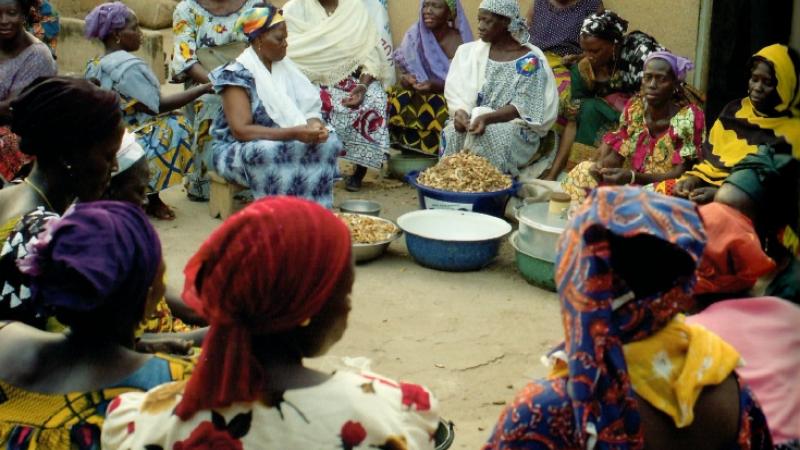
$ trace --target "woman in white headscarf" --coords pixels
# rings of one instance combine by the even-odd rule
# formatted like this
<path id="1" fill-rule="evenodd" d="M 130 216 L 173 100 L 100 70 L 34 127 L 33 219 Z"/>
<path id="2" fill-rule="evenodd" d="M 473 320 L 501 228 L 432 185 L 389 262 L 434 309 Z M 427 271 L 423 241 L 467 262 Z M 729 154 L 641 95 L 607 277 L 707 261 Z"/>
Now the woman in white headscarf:
<path id="1" fill-rule="evenodd" d="M 529 37 L 525 23 L 520 16 L 518 0 L 482 0 L 478 15 L 478 31 L 480 39 L 460 46 L 452 62 L 445 86 L 445 94 L 451 118 L 443 131 L 443 152 L 445 156 L 467 149 L 488 159 L 499 169 L 515 176 L 525 167 L 531 167 L 527 171 L 530 176 L 537 177 L 551 165 L 555 155 L 553 151 L 545 151 L 540 148 L 541 138 L 545 136 L 555 121 L 558 109 L 558 97 L 553 74 L 542 51 L 528 42 Z"/>
<path id="2" fill-rule="evenodd" d="M 368 166 L 379 170 L 389 147 L 386 88 L 395 82 L 392 41 L 388 23 L 388 14 L 383 0 L 289 0 L 283 9 L 289 32 L 288 56 L 312 82 L 320 86 L 324 113 L 344 145 L 346 154 L 344 158 L 356 164 L 356 171 L 347 184 L 347 190 L 358 191 Z"/>

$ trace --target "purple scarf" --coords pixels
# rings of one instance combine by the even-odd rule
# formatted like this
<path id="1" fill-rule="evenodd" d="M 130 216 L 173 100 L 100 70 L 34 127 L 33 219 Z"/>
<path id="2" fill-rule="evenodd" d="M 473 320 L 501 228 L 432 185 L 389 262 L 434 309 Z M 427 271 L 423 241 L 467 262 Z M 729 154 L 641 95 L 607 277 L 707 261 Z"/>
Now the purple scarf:
<path id="1" fill-rule="evenodd" d="M 419 20 L 407 31 L 400 46 L 394 53 L 394 59 L 403 70 L 415 76 L 419 82 L 434 80 L 442 81 L 446 79 L 450 64 L 450 61 L 433 34 L 424 24 L 422 17 L 422 6 L 425 0 L 420 0 L 420 7 Z M 472 41 L 473 37 L 470 27 L 460 1 L 455 0 L 456 12 L 454 22 L 455 27 L 459 32 L 464 43 Z"/>

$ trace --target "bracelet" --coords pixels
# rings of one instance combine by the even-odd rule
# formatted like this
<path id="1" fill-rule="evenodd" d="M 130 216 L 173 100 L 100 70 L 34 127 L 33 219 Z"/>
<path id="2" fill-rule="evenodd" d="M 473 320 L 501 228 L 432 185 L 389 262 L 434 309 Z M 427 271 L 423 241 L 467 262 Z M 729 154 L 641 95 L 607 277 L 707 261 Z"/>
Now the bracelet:
<path id="1" fill-rule="evenodd" d="M 633 170 L 631 170 L 631 181 L 627 184 L 631 185 L 635 184 L 636 177 L 635 175 L 635 171 Z"/>

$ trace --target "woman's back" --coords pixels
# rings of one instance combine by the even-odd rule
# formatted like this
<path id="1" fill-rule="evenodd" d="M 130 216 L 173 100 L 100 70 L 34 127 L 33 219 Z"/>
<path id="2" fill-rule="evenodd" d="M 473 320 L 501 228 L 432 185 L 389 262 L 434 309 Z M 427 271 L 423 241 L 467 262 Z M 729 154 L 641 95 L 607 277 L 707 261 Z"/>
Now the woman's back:
<path id="1" fill-rule="evenodd" d="M 434 448 L 431 436 L 438 424 L 435 399 L 421 386 L 397 382 L 372 375 L 339 371 L 322 383 L 313 386 L 287 390 L 272 400 L 233 404 L 229 407 L 200 411 L 184 422 L 172 412 L 182 397 L 184 383 L 174 383 L 160 387 L 148 393 L 123 394 L 119 405 L 111 412 L 103 430 L 104 448 L 138 449 L 150 444 L 172 449 L 176 445 L 190 446 L 198 442 L 239 442 L 243 448 L 297 448 L 332 449 L 351 448 L 362 445 L 378 448 L 398 448 L 391 445 L 403 443 L 409 449 Z"/>

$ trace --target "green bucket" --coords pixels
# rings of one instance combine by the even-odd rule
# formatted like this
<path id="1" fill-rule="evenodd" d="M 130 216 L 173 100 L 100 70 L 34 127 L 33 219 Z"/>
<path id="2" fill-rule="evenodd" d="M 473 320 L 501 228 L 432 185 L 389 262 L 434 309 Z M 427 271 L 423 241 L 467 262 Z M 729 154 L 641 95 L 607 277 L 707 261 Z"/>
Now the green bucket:
<path id="1" fill-rule="evenodd" d="M 516 231 L 509 237 L 509 241 L 515 250 L 517 267 L 521 274 L 529 283 L 546 290 L 556 292 L 556 284 L 554 279 L 555 271 L 555 263 L 531 256 L 518 248 L 517 241 L 517 233 Z"/>
<path id="2" fill-rule="evenodd" d="M 406 175 L 412 172 L 416 171 L 420 172 L 434 165 L 438 162 L 438 158 L 434 156 L 428 156 L 421 154 L 409 152 L 392 155 L 388 161 L 388 169 L 391 176 L 396 179 L 405 180 Z"/>

